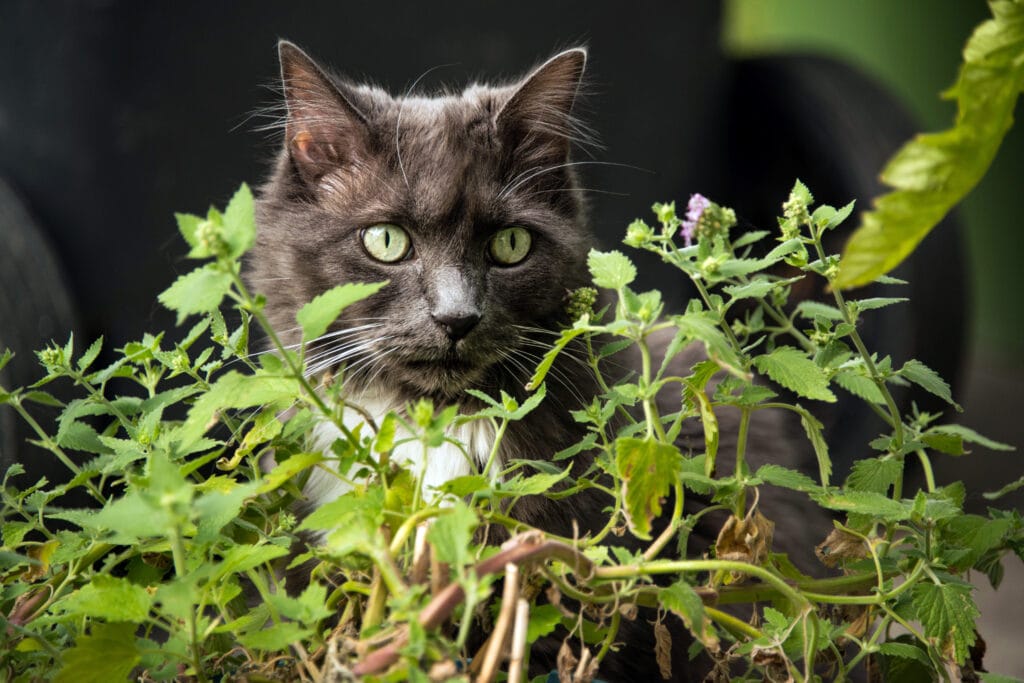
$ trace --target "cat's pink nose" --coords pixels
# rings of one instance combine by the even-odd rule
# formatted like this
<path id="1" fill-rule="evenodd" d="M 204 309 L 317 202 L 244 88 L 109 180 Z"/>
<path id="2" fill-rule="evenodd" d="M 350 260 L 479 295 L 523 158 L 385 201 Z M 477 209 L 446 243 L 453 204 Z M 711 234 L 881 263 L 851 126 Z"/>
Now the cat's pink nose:
<path id="1" fill-rule="evenodd" d="M 456 313 L 448 313 L 436 314 L 432 316 L 438 324 L 454 342 L 466 336 L 479 321 L 481 317 L 479 313 L 475 312 L 460 312 Z"/>

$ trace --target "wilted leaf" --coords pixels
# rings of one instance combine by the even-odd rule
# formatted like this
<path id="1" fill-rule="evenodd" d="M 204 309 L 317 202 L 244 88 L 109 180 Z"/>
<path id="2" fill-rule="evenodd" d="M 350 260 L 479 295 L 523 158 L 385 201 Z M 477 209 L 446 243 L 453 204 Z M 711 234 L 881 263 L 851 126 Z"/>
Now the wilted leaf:
<path id="1" fill-rule="evenodd" d="M 650 539 L 651 521 L 661 514 L 663 500 L 668 493 L 673 482 L 678 481 L 682 457 L 678 449 L 672 444 L 660 443 L 652 439 L 621 438 L 616 441 L 616 464 L 623 483 L 624 512 L 631 531 L 639 538 Z"/>

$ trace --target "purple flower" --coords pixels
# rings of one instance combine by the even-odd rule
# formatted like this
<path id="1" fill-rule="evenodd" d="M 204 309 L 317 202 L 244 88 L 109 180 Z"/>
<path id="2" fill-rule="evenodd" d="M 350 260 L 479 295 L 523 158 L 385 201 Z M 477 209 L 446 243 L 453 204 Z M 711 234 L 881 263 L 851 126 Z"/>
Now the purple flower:
<path id="1" fill-rule="evenodd" d="M 686 219 L 682 223 L 682 236 L 683 236 L 687 247 L 691 246 L 696 233 L 697 224 L 705 210 L 710 206 L 711 202 L 705 197 L 699 193 L 691 194 L 687 207 Z"/>

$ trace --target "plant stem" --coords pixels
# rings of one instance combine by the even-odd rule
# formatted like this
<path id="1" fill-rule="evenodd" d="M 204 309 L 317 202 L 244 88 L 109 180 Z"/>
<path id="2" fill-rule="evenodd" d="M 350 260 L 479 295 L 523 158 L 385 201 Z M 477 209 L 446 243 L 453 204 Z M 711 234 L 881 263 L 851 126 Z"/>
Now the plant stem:
<path id="1" fill-rule="evenodd" d="M 834 298 L 844 320 L 851 328 L 850 337 L 864 362 L 872 381 L 876 384 L 886 402 L 894 430 L 895 444 L 898 451 L 904 443 L 903 423 L 897 406 L 885 381 L 881 376 L 856 327 L 856 322 L 840 290 L 831 286 L 834 279 L 827 278 Z M 827 259 L 821 242 L 820 235 L 816 235 L 812 241 L 820 261 L 824 263 Z"/>

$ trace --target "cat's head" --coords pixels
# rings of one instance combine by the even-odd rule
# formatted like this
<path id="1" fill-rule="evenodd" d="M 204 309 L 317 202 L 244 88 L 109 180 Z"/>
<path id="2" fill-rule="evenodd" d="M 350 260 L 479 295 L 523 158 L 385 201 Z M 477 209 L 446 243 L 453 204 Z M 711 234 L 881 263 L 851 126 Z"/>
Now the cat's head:
<path id="1" fill-rule="evenodd" d="M 293 44 L 281 42 L 280 57 L 287 114 L 283 147 L 270 181 L 263 187 L 258 204 L 258 239 L 247 270 L 251 285 L 267 296 L 267 310 L 276 331 L 289 341 L 297 341 L 295 314 L 300 305 L 340 283 L 390 281 L 377 295 L 348 309 L 311 353 L 313 371 L 347 363 L 349 381 L 407 397 L 419 394 L 449 399 L 470 386 L 499 385 L 511 378 L 521 385 L 542 351 L 531 328 L 554 329 L 563 315 L 565 293 L 586 283 L 585 255 L 590 243 L 579 192 L 569 155 L 576 128 L 571 112 L 587 58 L 584 49 L 573 49 L 556 55 L 513 84 L 494 87 L 474 84 L 457 94 L 394 97 L 381 90 L 331 77 Z"/>

